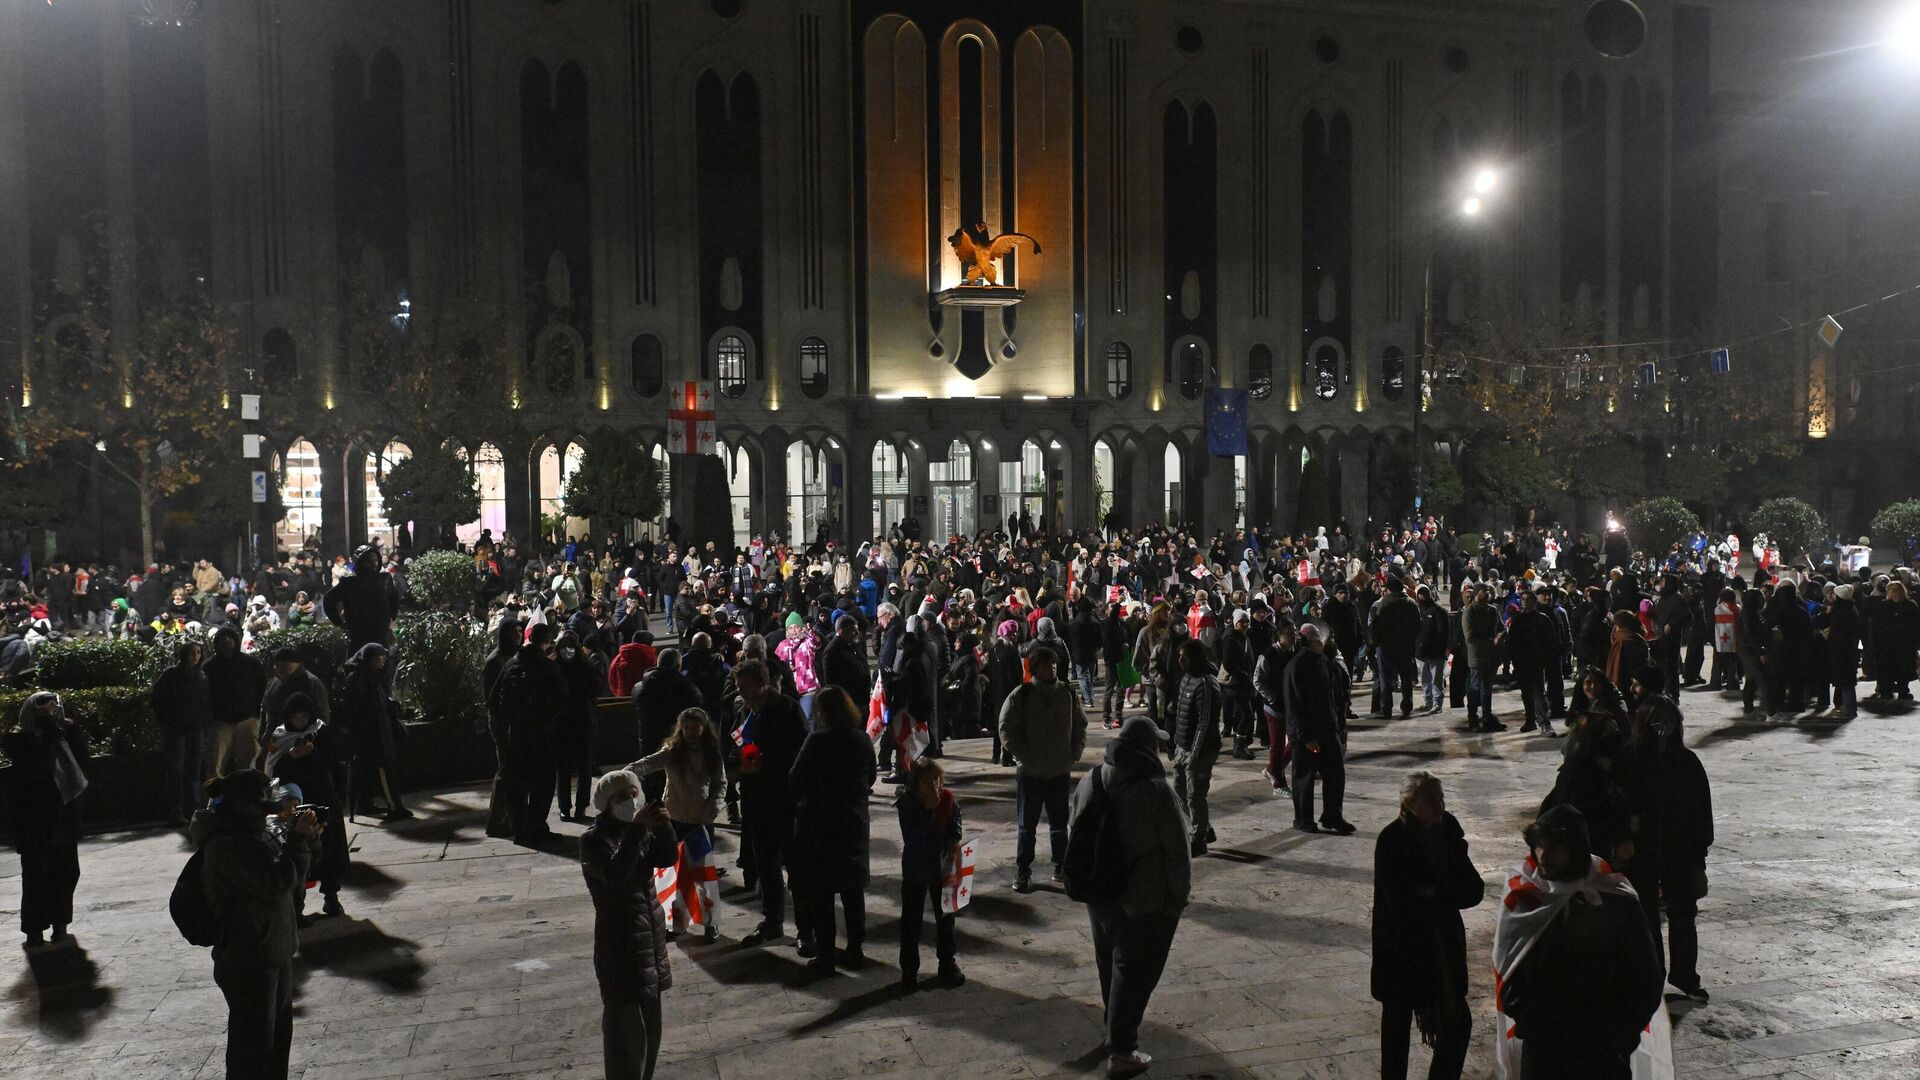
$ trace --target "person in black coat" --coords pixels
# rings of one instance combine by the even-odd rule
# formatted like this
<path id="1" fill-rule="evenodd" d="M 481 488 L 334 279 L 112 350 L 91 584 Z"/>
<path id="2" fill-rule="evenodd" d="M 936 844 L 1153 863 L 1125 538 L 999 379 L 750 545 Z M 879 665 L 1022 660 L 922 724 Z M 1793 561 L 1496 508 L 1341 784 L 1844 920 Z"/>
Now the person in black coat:
<path id="1" fill-rule="evenodd" d="M 664 807 L 641 801 L 640 784 L 631 772 L 620 769 L 597 779 L 590 799 L 598 815 L 580 839 L 580 855 L 584 877 L 594 904 L 594 965 L 603 1005 L 603 1074 L 610 1080 L 652 1080 L 662 1033 L 661 996 L 672 985 L 665 911 L 658 900 L 653 871 L 676 865 L 679 845 Z"/>
<path id="2" fill-rule="evenodd" d="M 908 631 L 900 637 L 896 668 L 883 674 L 886 706 L 889 712 L 889 729 L 881 756 L 892 767 L 897 733 L 916 721 L 926 723 L 930 733 L 933 726 L 935 683 L 928 669 L 928 650 L 917 632 Z M 886 783 L 893 785 L 906 782 L 904 776 L 895 769 L 888 774 Z"/>
<path id="3" fill-rule="evenodd" d="M 21 929 L 29 946 L 43 943 L 43 934 L 50 929 L 54 942 L 68 940 L 67 929 L 72 920 L 73 896 L 79 879 L 80 797 L 88 783 L 83 764 L 88 758 L 88 739 L 83 727 L 66 717 L 58 694 L 42 691 L 30 695 L 22 705 L 17 723 L 0 736 L 0 746 L 12 764 L 5 772 L 5 794 L 16 848 L 21 862 Z"/>
<path id="4" fill-rule="evenodd" d="M 1294 828 L 1304 832 L 1332 831 L 1347 836 L 1357 830 L 1343 818 L 1344 774 L 1344 735 L 1339 688 L 1344 678 L 1328 655 L 1318 626 L 1309 622 L 1300 628 L 1301 650 L 1288 665 L 1283 682 L 1287 736 L 1291 754 L 1292 794 L 1294 805 Z M 1318 775 L 1323 786 L 1324 808 L 1318 825 L 1314 819 L 1313 778 Z"/>
<path id="5" fill-rule="evenodd" d="M 1127 657 L 1131 643 L 1127 630 L 1125 613 L 1119 601 L 1108 605 L 1107 613 L 1101 624 L 1101 657 L 1106 673 L 1104 684 L 1103 724 L 1106 729 L 1116 729 L 1124 712 L 1124 700 L 1127 688 L 1120 684 L 1120 662 Z"/>
<path id="6" fill-rule="evenodd" d="M 554 750 L 558 717 L 565 707 L 568 686 L 558 663 L 554 627 L 548 623 L 533 626 L 526 644 L 501 673 L 489 704 L 506 718 L 509 759 L 505 770 L 508 781 L 508 806 L 515 844 L 538 849 L 551 837 L 545 818 L 551 809 L 556 768 Z"/>
<path id="7" fill-rule="evenodd" d="M 277 781 L 298 785 L 304 803 L 327 808 L 324 813 L 316 812 L 322 825 L 319 858 L 312 864 L 323 898 L 322 914 L 333 917 L 345 913 L 337 896 L 349 864 L 349 846 L 340 810 L 340 786 L 350 749 L 341 729 L 318 718 L 312 701 L 301 695 L 287 701 L 284 723 L 269 734 L 265 772 Z"/>
<path id="8" fill-rule="evenodd" d="M 1409 1025 L 1416 1021 L 1424 1043 L 1434 1049 L 1428 1080 L 1459 1080 L 1473 1030 L 1467 998 L 1466 942 L 1461 910 L 1476 906 L 1484 899 L 1485 886 L 1470 857 L 1463 828 L 1446 809 L 1441 782 L 1429 772 L 1413 772 L 1401 783 L 1400 815 L 1383 829 L 1376 842 L 1372 928 L 1371 995 L 1383 1005 L 1381 1033 L 1382 1078 L 1405 1078 L 1410 1046 Z"/>
<path id="9" fill-rule="evenodd" d="M 677 725 L 678 718 L 686 709 L 705 706 L 706 700 L 701 691 L 680 671 L 680 655 L 677 649 L 661 650 L 658 664 L 641 676 L 631 695 L 632 706 L 637 718 L 638 752 L 636 759 L 646 757 L 658 751 Z M 662 798 L 666 781 L 664 773 L 652 773 L 641 778 L 642 789 L 650 801 Z"/>
<path id="10" fill-rule="evenodd" d="M 955 737 L 971 738 L 979 736 L 982 669 L 978 652 L 978 638 L 970 631 L 962 631 L 959 636 L 943 680 L 943 714 Z"/>
<path id="11" fill-rule="evenodd" d="M 174 661 L 156 680 L 149 697 L 152 711 L 162 730 L 167 819 L 170 825 L 182 826 L 201 803 L 204 743 L 211 716 L 208 684 L 202 668 L 202 644 L 188 640 L 177 647 Z"/>
<path id="12" fill-rule="evenodd" d="M 1663 910 L 1672 947 L 1666 958 L 1669 983 L 1699 1001 L 1707 1000 L 1698 971 L 1697 901 L 1706 894 L 1706 857 L 1714 839 L 1710 784 L 1700 760 L 1684 743 L 1682 717 L 1674 700 L 1635 679 L 1636 698 L 1627 747 L 1634 760 L 1631 794 L 1632 855 L 1621 868 L 1636 889 L 1657 953 L 1662 953 L 1661 921 Z"/>
<path id="13" fill-rule="evenodd" d="M 1571 716 L 1561 765 L 1553 787 L 1541 804 L 1541 812 L 1564 805 L 1578 809 L 1586 820 L 1586 834 L 1593 846 L 1591 853 L 1624 865 L 1631 852 L 1631 804 L 1632 762 L 1624 737 L 1612 715 L 1596 707 Z M 1660 668 L 1646 664 L 1635 677 L 1651 679 L 1649 685 L 1664 686 L 1665 676 Z"/>
<path id="14" fill-rule="evenodd" d="M 377 543 L 369 543 L 353 553 L 353 574 L 327 591 L 322 606 L 329 620 L 346 631 L 350 651 L 356 652 L 367 643 L 392 644 L 392 623 L 398 608 L 398 589 L 392 577 L 384 572 L 381 554 Z"/>
<path id="15" fill-rule="evenodd" d="M 365 801 L 360 793 L 379 796 L 386 801 L 385 820 L 406 820 L 413 816 L 399 798 L 399 740 L 403 731 L 398 705 L 392 698 L 386 673 L 391 660 L 388 648 L 374 641 L 362 646 L 344 665 L 345 677 L 341 703 L 333 716 L 351 740 L 356 801 Z"/>
<path id="16" fill-rule="evenodd" d="M 786 889 L 782 876 L 793 831 L 796 797 L 788 778 L 807 731 L 798 703 L 774 688 L 765 664 L 751 659 L 734 668 L 733 677 L 740 699 L 738 768 L 743 817 L 743 846 L 750 846 L 761 895 L 762 923 L 742 941 L 747 945 L 759 945 L 784 936 Z"/>
<path id="17" fill-rule="evenodd" d="M 573 631 L 566 631 L 557 638 L 558 662 L 567 687 L 565 706 L 560 715 L 555 746 L 557 795 L 561 820 L 586 820 L 593 769 L 592 754 L 593 710 L 605 683 L 603 676 Z"/>
<path id="18" fill-rule="evenodd" d="M 1905 585 L 1898 580 L 1888 583 L 1885 597 L 1874 606 L 1868 622 L 1876 688 L 1871 700 L 1912 700 L 1910 684 L 1914 677 L 1916 649 L 1920 647 L 1920 606 L 1910 599 Z"/>
<path id="19" fill-rule="evenodd" d="M 864 891 L 869 879 L 869 794 L 878 774 L 872 744 L 864 732 L 864 710 L 839 688 L 825 688 L 814 698 L 814 731 L 805 737 L 787 777 L 795 802 L 792 873 L 803 947 L 812 946 L 811 968 L 831 972 L 836 964 L 833 898 L 840 896 L 847 928 L 846 950 L 837 960 L 850 970 L 864 967 Z"/>
<path id="20" fill-rule="evenodd" d="M 1854 599 L 1854 586 L 1842 585 L 1837 588 L 1826 612 L 1827 676 L 1833 687 L 1833 720 L 1851 720 L 1857 715 L 1857 683 L 1860 667 L 1862 626 L 1859 610 Z"/>
<path id="21" fill-rule="evenodd" d="M 835 686 L 843 690 L 856 702 L 864 701 L 871 692 L 872 676 L 866 659 L 859 621 L 850 615 L 842 614 L 835 619 L 833 636 L 816 655 L 815 668 L 820 687 Z"/>
<path id="22" fill-rule="evenodd" d="M 509 805 L 511 786 L 506 770 L 511 756 L 508 744 L 508 717 L 500 710 L 494 691 L 503 672 L 522 647 L 524 626 L 514 617 L 507 613 L 495 627 L 495 646 L 484 662 L 481 687 L 488 715 L 488 729 L 496 754 L 496 774 L 493 781 L 486 835 L 497 838 L 511 838 L 512 823 Z"/>
<path id="23" fill-rule="evenodd" d="M 261 706 L 267 687 L 266 671 L 259 658 L 241 651 L 240 633 L 230 627 L 222 627 L 213 634 L 214 655 L 202 665 L 208 682 L 210 710 L 209 743 L 206 755 L 206 772 L 215 777 L 252 766 L 260 735 Z"/>

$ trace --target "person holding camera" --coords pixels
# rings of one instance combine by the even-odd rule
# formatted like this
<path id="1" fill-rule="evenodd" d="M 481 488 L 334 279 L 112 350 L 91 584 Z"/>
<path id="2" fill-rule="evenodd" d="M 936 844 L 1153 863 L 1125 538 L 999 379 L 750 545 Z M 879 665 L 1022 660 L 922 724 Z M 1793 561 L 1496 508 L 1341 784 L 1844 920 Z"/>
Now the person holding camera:
<path id="1" fill-rule="evenodd" d="M 284 1078 L 288 1073 L 292 1026 L 293 957 L 298 950 L 297 909 L 323 822 L 312 810 L 297 813 L 278 839 L 268 827 L 268 816 L 276 811 L 272 781 L 263 773 L 249 768 L 209 782 L 210 806 L 195 813 L 190 834 L 196 849 L 204 853 L 199 886 L 221 933 L 213 947 L 214 977 L 229 1007 L 229 1032 L 225 1061 L 229 1077 Z"/>
<path id="2" fill-rule="evenodd" d="M 270 733 L 266 773 L 279 782 L 295 784 L 327 828 L 323 831 L 318 861 L 314 867 L 323 897 L 322 915 L 335 916 L 345 913 L 337 896 L 349 862 L 348 841 L 340 822 L 339 797 L 347 750 L 340 730 L 316 716 L 313 702 L 301 694 L 286 701 L 283 724 Z M 308 920 L 303 910 L 299 917 L 303 926 Z"/>
<path id="3" fill-rule="evenodd" d="M 603 1003 L 603 1075 L 610 1080 L 652 1080 L 661 1038 L 661 994 L 671 986 L 666 914 L 658 899 L 653 871 L 675 865 L 679 846 L 663 803 L 642 801 L 639 779 L 628 769 L 603 774 L 595 783 L 590 798 L 597 815 L 579 841 L 582 869 L 595 909 L 594 964 Z"/>
<path id="4" fill-rule="evenodd" d="M 41 690 L 30 695 L 22 705 L 17 723 L 0 736 L 0 748 L 11 762 L 4 785 L 17 850 L 20 856 L 21 928 L 27 945 L 41 945 L 49 929 L 55 942 L 67 941 L 73 910 L 73 896 L 79 879 L 80 797 L 89 784 L 81 763 L 88 759 L 88 736 L 82 727 L 66 716 L 59 694 Z"/>

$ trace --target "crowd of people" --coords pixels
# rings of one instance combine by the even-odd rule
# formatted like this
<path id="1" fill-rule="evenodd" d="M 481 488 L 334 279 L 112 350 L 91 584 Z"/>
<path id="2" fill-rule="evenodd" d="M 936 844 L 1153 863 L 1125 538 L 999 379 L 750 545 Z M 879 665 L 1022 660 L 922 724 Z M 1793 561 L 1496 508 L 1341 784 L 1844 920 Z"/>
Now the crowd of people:
<path id="1" fill-rule="evenodd" d="M 480 675 L 498 764 L 486 831 L 536 849 L 552 844 L 551 815 L 587 824 L 580 855 L 595 909 L 608 1076 L 652 1075 L 671 937 L 721 931 L 711 895 L 726 826 L 738 826 L 733 866 L 758 900 L 750 947 L 784 940 L 790 897 L 797 952 L 819 971 L 864 967 L 871 793 L 890 786 L 902 841 L 900 982 L 917 986 L 922 916 L 934 916 L 938 986 L 964 983 L 941 883 L 955 871 L 963 815 L 939 763 L 952 740 L 986 739 L 992 765 L 1009 769 L 1017 829 L 1013 890 L 1032 892 L 1043 815 L 1052 878 L 1089 905 L 1115 1077 L 1146 1069 L 1137 1031 L 1191 891 L 1191 862 L 1217 843 L 1208 808 L 1216 769 L 1257 768 L 1301 832 L 1355 833 L 1343 810 L 1349 723 L 1464 711 L 1463 734 L 1480 739 L 1507 729 L 1493 711 L 1496 687 L 1520 691 L 1520 732 L 1565 738 L 1561 764 L 1504 898 L 1494 950 L 1501 1010 L 1518 1037 L 1513 1076 L 1623 1076 L 1667 984 L 1704 1001 L 1693 921 L 1714 829 L 1706 773 L 1681 736 L 1686 692 L 1724 691 L 1770 722 L 1853 719 L 1859 677 L 1875 683 L 1868 700 L 1910 699 L 1920 628 L 1906 568 L 1873 576 L 1849 551 L 1797 573 L 1760 548 L 1751 578 L 1741 574 L 1739 544 L 1698 538 L 1648 558 L 1610 532 L 1597 543 L 1550 528 L 1468 539 L 1435 519 L 1356 543 L 1338 527 L 1290 537 L 1252 529 L 1205 538 L 1174 528 L 917 540 L 906 528 L 849 550 L 822 536 L 803 548 L 757 538 L 741 549 L 577 542 L 527 558 L 508 540 L 473 546 L 474 612 L 496 643 Z M 101 631 L 94 610 L 127 612 L 104 630 L 164 636 L 198 622 L 212 649 L 187 632 L 151 698 L 167 744 L 169 818 L 193 817 L 195 838 L 229 837 L 220 904 L 257 905 L 234 923 L 258 940 L 215 948 L 236 1029 L 229 1062 L 286 1061 L 285 994 L 287 964 L 311 879 L 334 915 L 346 860 L 344 814 L 378 803 L 384 816 L 403 819 L 390 666 L 392 615 L 408 601 L 405 562 L 365 548 L 351 560 L 294 556 L 241 581 L 200 563 L 186 580 L 162 564 L 131 582 L 54 563 L 59 588 L 0 590 L 48 634 Z M 1434 1049 L 1433 1076 L 1458 1076 L 1471 1033 L 1462 911 L 1485 894 L 1436 777 L 1415 773 L 1376 845 L 1373 983 L 1387 1075 L 1403 1075 L 1413 1025 Z M 7 755 L 43 781 L 16 798 L 14 821 L 71 821 L 34 835 L 25 930 L 63 934 L 71 915 L 86 737 L 51 694 L 35 694 L 7 739 Z M 317 616 L 346 625 L 353 652 L 341 701 L 288 650 L 261 658 L 250 647 L 259 630 Z M 593 711 L 609 697 L 630 702 L 636 750 L 630 765 L 596 776 Z M 1081 770 L 1094 709 L 1111 737 L 1096 768 Z M 655 896 L 655 870 L 678 868 L 670 905 Z"/>

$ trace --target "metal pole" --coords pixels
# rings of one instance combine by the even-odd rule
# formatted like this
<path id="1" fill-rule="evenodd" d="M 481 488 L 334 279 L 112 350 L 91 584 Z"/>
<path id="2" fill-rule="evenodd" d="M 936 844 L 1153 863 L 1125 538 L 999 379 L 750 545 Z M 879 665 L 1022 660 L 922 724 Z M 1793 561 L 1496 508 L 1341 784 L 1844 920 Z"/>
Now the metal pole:
<path id="1" fill-rule="evenodd" d="M 1431 233 L 1425 266 L 1423 292 L 1423 343 L 1414 363 L 1414 414 L 1412 431 L 1413 453 L 1413 504 L 1415 529 L 1422 524 L 1423 487 L 1423 465 L 1422 422 L 1424 410 L 1425 373 L 1431 362 L 1430 356 L 1433 346 L 1433 304 L 1432 281 L 1434 256 L 1433 237 Z"/>

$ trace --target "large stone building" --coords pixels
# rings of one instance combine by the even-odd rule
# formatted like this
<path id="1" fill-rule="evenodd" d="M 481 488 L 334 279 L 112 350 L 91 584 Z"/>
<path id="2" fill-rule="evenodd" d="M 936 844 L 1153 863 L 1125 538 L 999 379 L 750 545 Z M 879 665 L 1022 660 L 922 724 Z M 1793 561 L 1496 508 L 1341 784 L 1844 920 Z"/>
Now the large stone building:
<path id="1" fill-rule="evenodd" d="M 1378 474 L 1411 433 L 1427 279 L 1442 330 L 1486 305 L 1581 311 L 1611 344 L 1674 340 L 1680 323 L 1761 328 L 1838 308 L 1913 256 L 1913 148 L 1856 111 L 1837 124 L 1785 61 L 1871 28 L 1807 15 L 1797 3 L 1681 6 L 1665 0 L 1393 0 L 1317 4 L 1260 0 L 55 0 L 0 4 L 0 323 L 17 405 L 61 362 L 60 297 L 92 252 L 113 254 L 115 313 L 138 305 L 145 284 L 202 275 L 243 327 L 268 395 L 330 422 L 270 434 L 286 482 L 287 540 L 318 530 L 329 548 L 386 532 L 371 478 L 405 447 L 352 420 L 364 399 L 340 330 L 349 287 L 401 312 L 507 325 L 515 354 L 483 380 L 512 403 L 513 422 L 457 436 L 482 472 L 485 527 L 533 534 L 589 431 L 611 424 L 666 459 L 667 410 L 689 380 L 714 384 L 722 469 L 671 455 L 671 507 L 685 520 L 728 487 L 738 531 L 862 533 L 913 512 L 937 535 L 1018 513 L 1085 526 L 1111 505 L 1123 520 L 1294 521 L 1303 467 L 1317 460 L 1332 511 L 1353 525 L 1394 514 Z M 1816 434 L 1840 441 L 1855 421 L 1907 463 L 1913 414 L 1847 371 L 1846 345 L 1808 360 L 1832 392 Z M 1034 238 L 1000 265 L 1025 299 L 1010 308 L 946 306 L 938 296 L 961 281 L 947 238 L 973 223 Z M 1208 385 L 1251 390 L 1250 455 L 1208 456 L 1199 400 Z M 1482 166 L 1499 170 L 1475 222 L 1456 221 L 1461 196 Z M 1460 450 L 1444 408 L 1426 414 L 1423 438 Z M 1854 247 L 1821 263 L 1832 238 L 1886 249 L 1872 268 Z M 1853 153 L 1874 159 L 1882 184 L 1834 166 Z"/>

